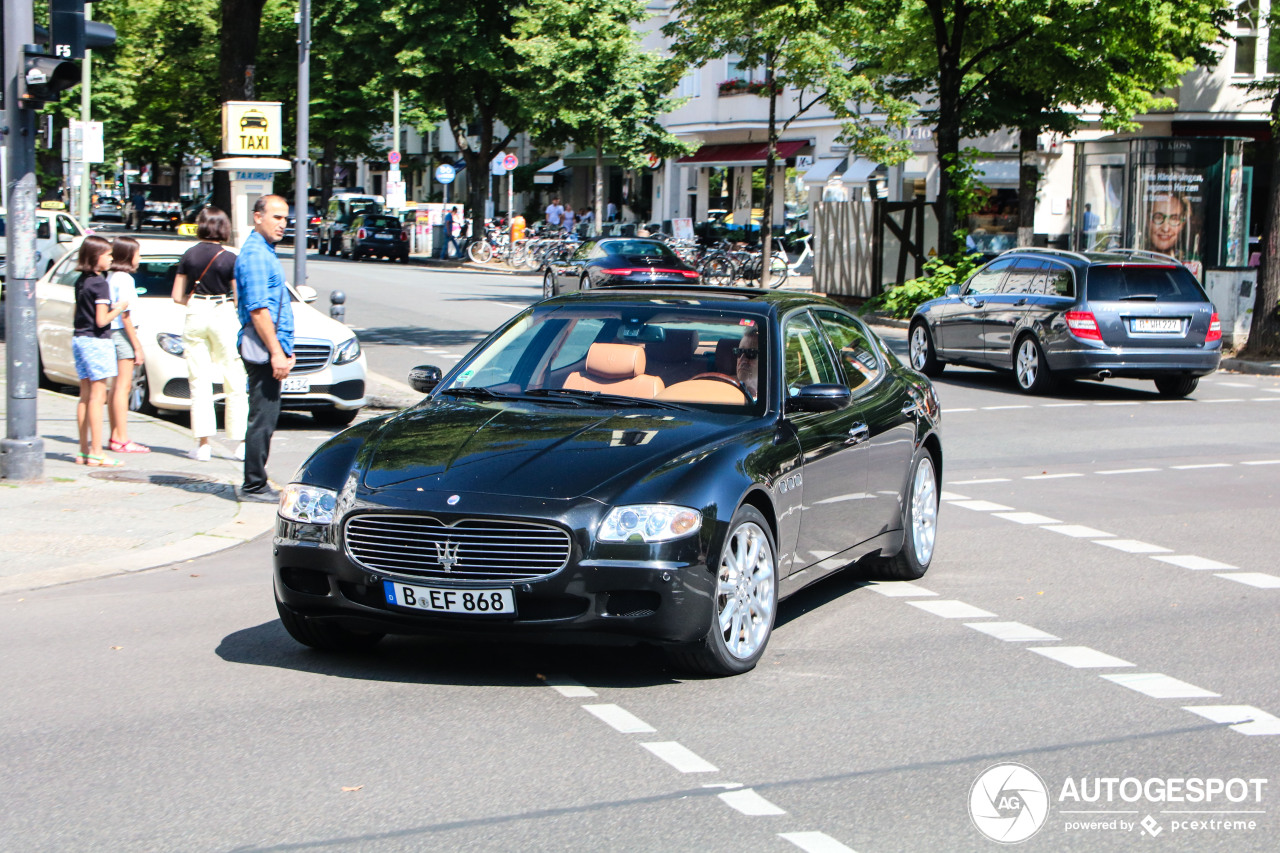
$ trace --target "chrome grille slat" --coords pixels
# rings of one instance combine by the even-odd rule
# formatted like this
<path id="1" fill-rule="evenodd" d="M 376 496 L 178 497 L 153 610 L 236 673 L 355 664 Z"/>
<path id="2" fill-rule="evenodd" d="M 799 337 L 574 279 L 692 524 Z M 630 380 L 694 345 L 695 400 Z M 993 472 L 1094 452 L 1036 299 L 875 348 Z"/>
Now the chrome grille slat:
<path id="1" fill-rule="evenodd" d="M 297 360 L 289 375 L 321 371 L 329 362 L 333 353 L 333 346 L 331 342 L 314 339 L 295 339 L 294 346 L 294 354 Z"/>
<path id="2" fill-rule="evenodd" d="M 462 518 L 447 524 L 434 516 L 393 513 L 357 513 L 349 517 L 344 524 L 345 546 L 349 557 L 365 568 L 413 578 L 511 582 L 548 576 L 568 565 L 571 543 L 566 531 L 548 524 L 479 518 Z M 447 568 L 440 562 L 441 550 L 438 546 L 447 546 L 457 561 Z"/>

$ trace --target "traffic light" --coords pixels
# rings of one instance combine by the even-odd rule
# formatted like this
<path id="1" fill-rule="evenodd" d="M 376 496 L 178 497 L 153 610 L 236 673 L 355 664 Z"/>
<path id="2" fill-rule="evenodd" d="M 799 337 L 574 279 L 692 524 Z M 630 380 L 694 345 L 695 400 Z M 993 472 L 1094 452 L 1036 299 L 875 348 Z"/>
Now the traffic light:
<path id="1" fill-rule="evenodd" d="M 83 59 L 86 49 L 97 49 L 112 46 L 116 41 L 116 30 L 110 25 L 85 19 L 85 0 L 50 0 L 50 25 L 47 37 L 48 50 L 43 50 L 37 45 L 26 45 L 23 85 L 19 97 L 25 102 L 41 103 L 53 100 L 58 94 L 80 82 L 81 73 L 78 61 Z M 41 28 L 37 27 L 37 38 Z"/>

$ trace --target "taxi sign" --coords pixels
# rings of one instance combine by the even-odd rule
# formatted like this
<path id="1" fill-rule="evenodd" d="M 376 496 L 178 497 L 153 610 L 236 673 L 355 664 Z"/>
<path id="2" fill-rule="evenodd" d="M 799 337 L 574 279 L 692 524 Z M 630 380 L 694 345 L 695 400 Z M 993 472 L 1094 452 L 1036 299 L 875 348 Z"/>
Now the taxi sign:
<path id="1" fill-rule="evenodd" d="M 270 102 L 227 101 L 222 106 L 223 151 L 229 155 L 255 155 L 278 156 L 282 153 L 281 114 L 281 102 Z"/>

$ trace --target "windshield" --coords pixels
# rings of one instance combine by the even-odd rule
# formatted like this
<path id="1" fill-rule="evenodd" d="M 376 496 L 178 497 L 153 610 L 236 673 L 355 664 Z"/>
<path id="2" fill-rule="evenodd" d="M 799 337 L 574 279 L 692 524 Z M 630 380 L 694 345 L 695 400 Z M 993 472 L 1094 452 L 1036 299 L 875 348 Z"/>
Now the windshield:
<path id="1" fill-rule="evenodd" d="M 602 240 L 601 248 L 605 254 L 629 257 L 641 257 L 656 258 L 673 262 L 678 260 L 673 251 L 664 244 L 646 240 L 621 240 Z"/>
<path id="2" fill-rule="evenodd" d="M 767 360 L 760 342 L 761 317 L 676 305 L 577 305 L 534 308 L 519 317 L 457 370 L 454 380 L 441 394 L 481 396 L 475 389 L 486 389 L 486 396 L 516 395 L 570 403 L 605 396 L 700 408 L 727 409 L 758 414 L 764 410 L 760 390 L 767 387 Z"/>

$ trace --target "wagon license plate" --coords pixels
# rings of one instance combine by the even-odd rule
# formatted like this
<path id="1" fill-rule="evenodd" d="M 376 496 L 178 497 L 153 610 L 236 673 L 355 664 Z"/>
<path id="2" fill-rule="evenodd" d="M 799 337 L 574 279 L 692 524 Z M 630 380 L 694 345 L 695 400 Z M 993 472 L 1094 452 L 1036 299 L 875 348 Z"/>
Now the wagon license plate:
<path id="1" fill-rule="evenodd" d="M 435 612 L 475 615 L 514 615 L 516 611 L 513 591 L 509 588 L 464 589 L 427 587 L 384 581 L 384 589 L 387 602 L 398 606 Z"/>
<path id="2" fill-rule="evenodd" d="M 1133 318 L 1132 323 L 1132 331 L 1137 332 L 1155 333 L 1166 332 L 1180 332 L 1182 328 L 1182 321 L 1177 318 Z"/>
<path id="3" fill-rule="evenodd" d="M 286 377 L 282 382 L 281 389 L 283 393 L 308 393 L 310 390 L 310 384 L 308 379 L 301 377 Z"/>

